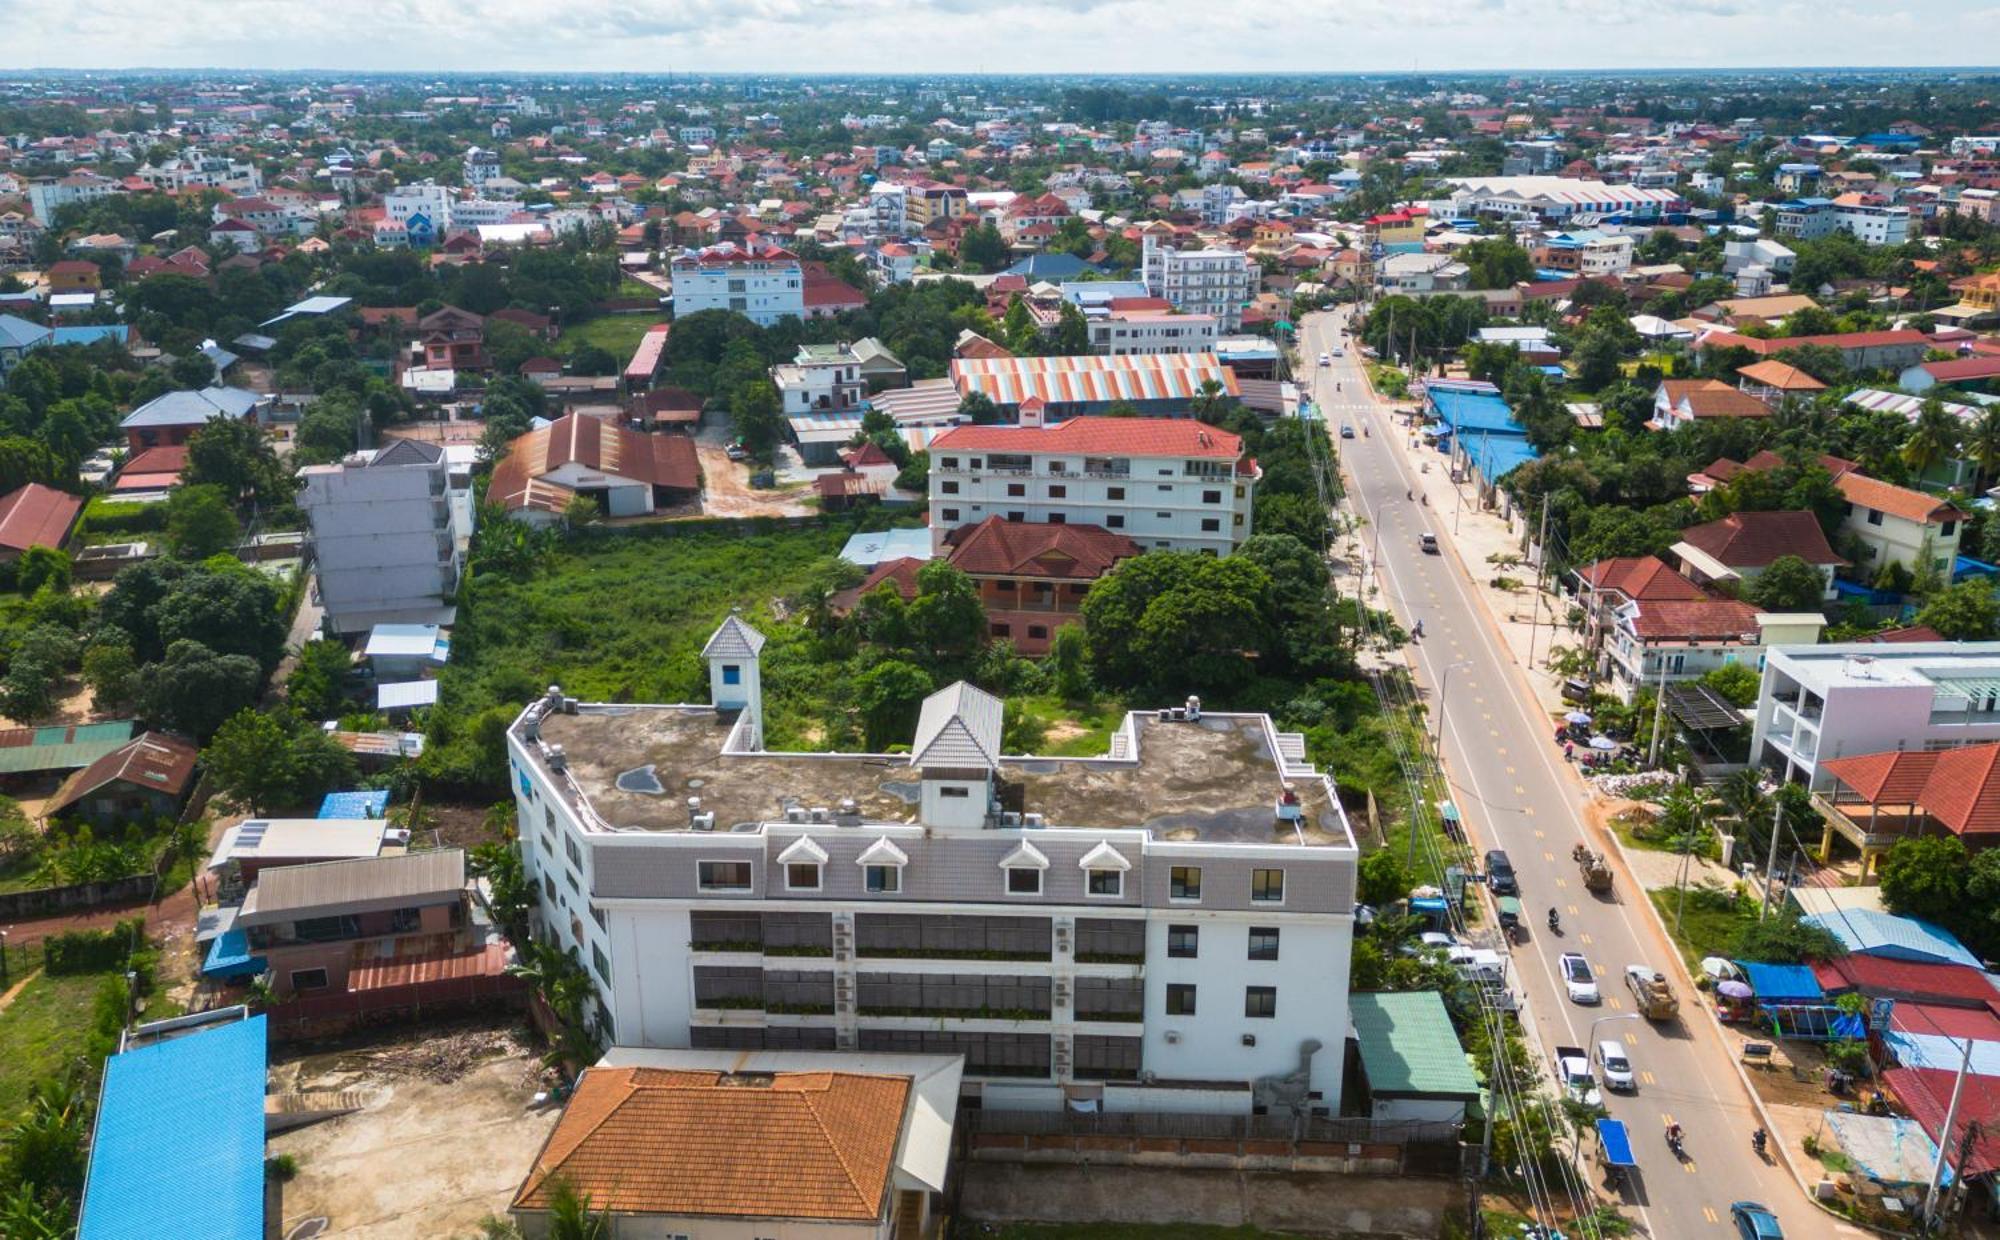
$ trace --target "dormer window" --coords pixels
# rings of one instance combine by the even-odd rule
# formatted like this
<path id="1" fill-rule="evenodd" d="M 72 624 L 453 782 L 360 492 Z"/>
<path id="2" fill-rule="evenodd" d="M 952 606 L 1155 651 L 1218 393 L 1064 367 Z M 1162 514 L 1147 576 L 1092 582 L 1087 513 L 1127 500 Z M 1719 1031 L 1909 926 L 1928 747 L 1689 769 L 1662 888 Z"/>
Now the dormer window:
<path id="1" fill-rule="evenodd" d="M 1040 895 L 1043 890 L 1043 876 L 1049 865 L 1048 858 L 1036 847 L 1024 840 L 1003 857 L 1000 864 L 1005 874 L 1005 889 L 1008 895 Z"/>
<path id="2" fill-rule="evenodd" d="M 1093 897 L 1118 898 L 1123 895 L 1123 879 L 1131 863 L 1108 843 L 1101 842 L 1084 855 L 1079 864 L 1086 874 L 1086 894 Z"/>
<path id="3" fill-rule="evenodd" d="M 860 854 L 856 862 L 863 868 L 864 888 L 869 894 L 893 894 L 902 891 L 901 874 L 908 861 L 907 856 L 886 837 L 878 839 Z"/>
<path id="4" fill-rule="evenodd" d="M 826 851 L 809 836 L 802 836 L 778 854 L 778 860 L 784 869 L 787 890 L 798 892 L 818 892 L 824 888 L 823 867 L 827 859 Z"/>

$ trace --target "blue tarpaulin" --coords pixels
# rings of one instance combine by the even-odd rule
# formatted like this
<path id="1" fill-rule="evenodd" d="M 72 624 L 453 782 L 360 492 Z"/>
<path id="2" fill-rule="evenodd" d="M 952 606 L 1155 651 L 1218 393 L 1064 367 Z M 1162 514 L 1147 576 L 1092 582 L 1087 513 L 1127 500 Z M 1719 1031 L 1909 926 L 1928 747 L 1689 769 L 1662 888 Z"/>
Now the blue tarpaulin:
<path id="1" fill-rule="evenodd" d="M 1737 965 L 1742 968 L 1759 1004 L 1819 1004 L 1825 1001 L 1824 993 L 1809 966 L 1772 964 L 1737 960 Z"/>
<path id="2" fill-rule="evenodd" d="M 1636 1165 L 1628 1131 L 1623 1123 L 1615 1119 L 1601 1118 L 1594 1122 L 1603 1152 L 1603 1160 L 1607 1165 L 1628 1167 Z"/>
<path id="3" fill-rule="evenodd" d="M 267 964 L 266 959 L 251 955 L 246 931 L 232 929 L 224 931 L 213 940 L 202 968 L 204 976 L 221 978 L 258 975 L 265 971 Z"/>
<path id="4" fill-rule="evenodd" d="M 359 819 L 378 819 L 384 817 L 389 796 L 388 790 L 367 790 L 327 793 L 316 816 L 320 819 L 354 820 Z"/>

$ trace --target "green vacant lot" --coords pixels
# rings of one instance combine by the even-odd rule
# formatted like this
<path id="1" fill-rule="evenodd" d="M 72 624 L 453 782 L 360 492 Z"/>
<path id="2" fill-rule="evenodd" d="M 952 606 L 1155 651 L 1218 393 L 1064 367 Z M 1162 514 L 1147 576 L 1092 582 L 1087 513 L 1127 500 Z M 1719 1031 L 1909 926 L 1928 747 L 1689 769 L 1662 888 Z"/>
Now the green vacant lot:
<path id="1" fill-rule="evenodd" d="M 601 315 L 577 326 L 565 329 L 558 340 L 559 347 L 567 357 L 586 345 L 594 345 L 607 351 L 619 360 L 621 367 L 629 359 L 647 330 L 661 320 L 656 315 L 642 314 Z"/>
<path id="2" fill-rule="evenodd" d="M 34 976 L 0 1015 L 0 1117 L 12 1118 L 20 1110 L 34 1082 L 58 1074 L 67 1060 L 83 1055 L 83 1040 L 91 1024 L 93 999 L 103 981 L 114 974 L 88 974 L 53 977 L 45 973 Z"/>

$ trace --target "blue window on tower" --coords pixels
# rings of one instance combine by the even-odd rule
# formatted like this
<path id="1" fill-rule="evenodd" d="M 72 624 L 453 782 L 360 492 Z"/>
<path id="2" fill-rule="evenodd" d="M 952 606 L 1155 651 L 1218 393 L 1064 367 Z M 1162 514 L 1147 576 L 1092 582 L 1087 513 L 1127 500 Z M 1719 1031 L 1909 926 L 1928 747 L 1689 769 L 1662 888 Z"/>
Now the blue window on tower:
<path id="1" fill-rule="evenodd" d="M 724 684 L 733 686 L 741 684 L 741 668 L 737 665 L 724 665 L 722 671 Z"/>

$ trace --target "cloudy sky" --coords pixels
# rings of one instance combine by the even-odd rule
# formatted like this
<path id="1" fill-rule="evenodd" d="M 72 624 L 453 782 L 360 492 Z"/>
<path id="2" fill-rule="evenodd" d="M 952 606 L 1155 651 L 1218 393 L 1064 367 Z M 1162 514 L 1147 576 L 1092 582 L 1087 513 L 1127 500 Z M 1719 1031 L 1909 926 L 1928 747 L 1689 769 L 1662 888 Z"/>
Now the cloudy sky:
<path id="1" fill-rule="evenodd" d="M 1317 6 L 1289 0 L 545 0 L 0 0 L 0 64 L 20 68 L 215 67 L 438 71 L 466 70 L 747 72 L 1033 72 L 1372 71 L 1636 67 L 1955 65 L 2000 63 L 2000 5 L 1965 0 L 1677 0 L 1654 6 L 1607 0 L 1330 0 Z"/>

